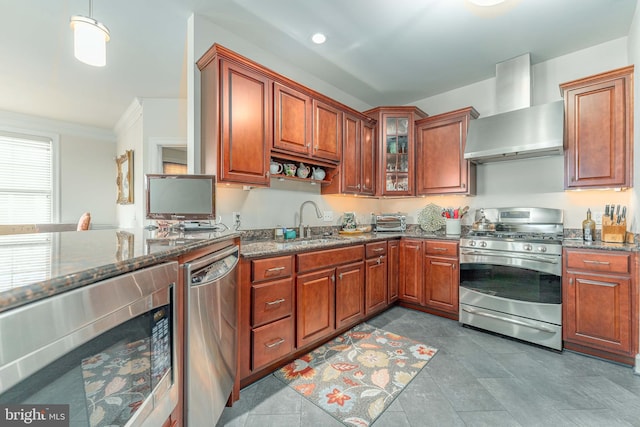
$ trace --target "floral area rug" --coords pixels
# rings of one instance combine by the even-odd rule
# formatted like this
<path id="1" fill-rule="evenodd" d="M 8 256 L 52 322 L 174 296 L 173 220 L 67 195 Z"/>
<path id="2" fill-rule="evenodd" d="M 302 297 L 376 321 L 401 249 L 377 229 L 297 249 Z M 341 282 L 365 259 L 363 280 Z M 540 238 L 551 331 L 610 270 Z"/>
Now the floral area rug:
<path id="1" fill-rule="evenodd" d="M 124 426 L 151 391 L 150 339 L 146 338 L 137 341 L 126 343 L 121 342 L 100 353 L 82 360 L 82 370 L 90 427 L 107 426 Z"/>
<path id="2" fill-rule="evenodd" d="M 347 426 L 369 426 L 392 402 L 434 355 L 437 350 L 424 344 L 371 326 L 363 323 L 278 370 L 272 374 Z"/>

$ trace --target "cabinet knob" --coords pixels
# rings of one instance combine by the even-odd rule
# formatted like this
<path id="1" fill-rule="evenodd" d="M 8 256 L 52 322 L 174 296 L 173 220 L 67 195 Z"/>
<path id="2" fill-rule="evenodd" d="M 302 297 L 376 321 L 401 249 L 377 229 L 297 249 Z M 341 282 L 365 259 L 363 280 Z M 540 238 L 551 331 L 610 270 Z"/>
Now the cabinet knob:
<path id="1" fill-rule="evenodd" d="M 456 264 L 452 264 L 452 269 L 455 270 L 456 268 Z"/>
<path id="2" fill-rule="evenodd" d="M 332 282 L 335 282 L 335 275 L 332 275 L 331 278 Z M 339 275 L 342 276 L 342 274 Z"/>
<path id="3" fill-rule="evenodd" d="M 571 277 L 570 279 L 569 277 L 569 284 L 572 285 L 573 285 L 574 281 L 575 280 Z"/>
<path id="4" fill-rule="evenodd" d="M 466 188 L 466 184 L 464 182 L 462 185 L 463 190 L 464 189 Z"/>

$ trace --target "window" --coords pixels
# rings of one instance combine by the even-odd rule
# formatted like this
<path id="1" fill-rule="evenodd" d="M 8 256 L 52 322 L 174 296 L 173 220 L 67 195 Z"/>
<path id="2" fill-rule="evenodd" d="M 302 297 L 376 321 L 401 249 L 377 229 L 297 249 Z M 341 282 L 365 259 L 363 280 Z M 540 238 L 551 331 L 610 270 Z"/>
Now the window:
<path id="1" fill-rule="evenodd" d="M 53 222 L 54 211 L 53 204 L 53 139 L 48 137 L 0 132 L 0 224 L 28 224 L 49 223 Z"/>

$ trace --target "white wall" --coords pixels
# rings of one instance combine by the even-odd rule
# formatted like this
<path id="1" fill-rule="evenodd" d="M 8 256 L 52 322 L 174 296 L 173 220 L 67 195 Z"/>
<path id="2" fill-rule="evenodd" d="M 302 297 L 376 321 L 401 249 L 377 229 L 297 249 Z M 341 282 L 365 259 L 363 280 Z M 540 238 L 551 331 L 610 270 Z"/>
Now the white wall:
<path id="1" fill-rule="evenodd" d="M 58 168 L 60 175 L 58 186 L 60 192 L 59 209 L 56 222 L 65 223 L 76 223 L 83 212 L 90 211 L 92 216 L 92 225 L 112 225 L 116 223 L 116 211 L 115 207 L 116 191 L 115 181 L 116 173 L 116 136 L 112 131 L 108 130 L 6 111 L 0 111 L 0 127 L 17 132 L 36 132 L 56 135 L 59 142 Z"/>
<path id="2" fill-rule="evenodd" d="M 133 205 L 117 205 L 117 224 L 122 227 L 140 227 L 145 225 L 149 222 L 145 219 L 145 173 L 159 172 L 153 163 L 158 146 L 158 141 L 186 141 L 186 128 L 187 124 L 186 100 L 182 99 L 146 98 L 135 99 L 116 125 L 117 143 L 117 149 L 120 156 L 128 150 L 134 150 L 134 185 Z"/>

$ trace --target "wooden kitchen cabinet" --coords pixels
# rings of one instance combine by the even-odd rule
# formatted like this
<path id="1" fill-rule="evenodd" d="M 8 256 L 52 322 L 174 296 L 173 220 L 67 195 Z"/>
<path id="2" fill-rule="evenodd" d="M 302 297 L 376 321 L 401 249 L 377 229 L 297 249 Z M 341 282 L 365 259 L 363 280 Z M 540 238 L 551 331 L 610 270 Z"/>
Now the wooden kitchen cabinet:
<path id="1" fill-rule="evenodd" d="M 285 150 L 290 153 L 299 153 L 305 155 L 309 155 L 311 151 L 312 137 L 312 100 L 310 96 L 302 92 L 275 82 L 273 86 L 274 98 L 274 131 L 273 148 Z"/>
<path id="2" fill-rule="evenodd" d="M 389 305 L 394 302 L 399 298 L 399 282 L 400 266 L 399 262 L 400 258 L 400 240 L 389 240 L 387 243 L 387 257 L 388 277 L 387 281 L 388 289 L 388 295 L 387 299 Z"/>
<path id="3" fill-rule="evenodd" d="M 341 188 L 337 192 L 349 194 L 368 195 L 375 195 L 376 161 L 376 154 L 375 121 L 372 119 L 363 118 L 350 114 L 345 113 L 343 120 L 343 158 L 341 164 Z"/>
<path id="4" fill-rule="evenodd" d="M 476 189 L 476 165 L 464 159 L 464 153 L 469 121 L 478 117 L 478 113 L 473 107 L 469 107 L 447 113 L 429 117 L 416 121 L 416 195 L 447 194 L 456 194 L 475 195 Z"/>
<path id="5" fill-rule="evenodd" d="M 423 301 L 423 265 L 424 261 L 423 250 L 423 240 L 419 239 L 402 239 L 399 246 L 400 254 L 400 262 L 399 260 L 400 269 L 399 300 L 405 302 L 419 304 Z"/>
<path id="6" fill-rule="evenodd" d="M 342 156 L 343 134 L 343 112 L 338 108 L 328 103 L 315 99 L 312 101 L 313 119 L 313 135 L 311 155 L 315 158 L 319 158 L 331 161 L 339 162 Z"/>
<path id="7" fill-rule="evenodd" d="M 624 188 L 633 186 L 633 65 L 562 84 L 560 88 L 564 98 L 565 112 L 565 189 L 586 188 Z"/>
<path id="8" fill-rule="evenodd" d="M 633 253 L 565 248 L 563 252 L 564 267 L 563 276 L 563 333 L 564 347 L 570 349 L 631 365 L 635 364 L 635 356 L 638 351 L 638 312 L 637 255 Z"/>
<path id="9" fill-rule="evenodd" d="M 364 245 L 351 246 L 297 254 L 297 265 L 298 273 L 296 281 L 296 341 L 297 347 L 302 347 L 320 339 L 327 337 L 339 327 L 357 323 L 364 314 Z"/>
<path id="10" fill-rule="evenodd" d="M 294 255 L 285 255 L 276 257 L 248 260 L 241 257 L 240 266 L 240 289 L 239 332 L 239 374 L 240 380 L 290 354 L 295 348 L 295 335 Z"/>
<path id="11" fill-rule="evenodd" d="M 236 54 L 218 45 L 214 45 L 197 63 L 201 73 L 202 113 L 202 138 L 201 153 L 203 173 L 216 175 L 219 182 L 267 186 L 269 182 L 269 154 L 273 139 L 272 126 L 272 80 L 258 67 Z"/>
<path id="12" fill-rule="evenodd" d="M 303 92 L 279 83 L 274 83 L 274 130 L 273 149 L 278 152 L 293 154 L 298 154 L 311 158 L 316 158 L 337 163 L 341 160 L 342 148 L 342 110 L 328 103 L 314 98 Z"/>
<path id="13" fill-rule="evenodd" d="M 366 262 L 365 287 L 365 313 L 368 315 L 382 310 L 387 307 L 388 281 L 387 250 L 387 241 L 377 242 L 365 244 Z"/>
<path id="14" fill-rule="evenodd" d="M 358 323 L 365 316 L 365 270 L 363 261 L 338 267 L 335 273 L 336 277 L 335 288 L 335 325 L 337 329 Z"/>
<path id="15" fill-rule="evenodd" d="M 415 195 L 414 183 L 415 179 L 415 143 L 414 139 L 415 131 L 415 121 L 428 116 L 425 112 L 413 106 L 401 107 L 378 107 L 363 113 L 376 120 L 378 124 L 377 171 L 376 195 L 383 196 L 410 196 Z"/>
<path id="16" fill-rule="evenodd" d="M 459 307 L 459 267 L 458 242 L 454 241 L 428 240 L 424 242 L 425 261 L 424 264 L 424 298 L 423 303 L 426 307 L 439 311 L 437 313 L 457 320 L 459 315 L 458 311 Z"/>

